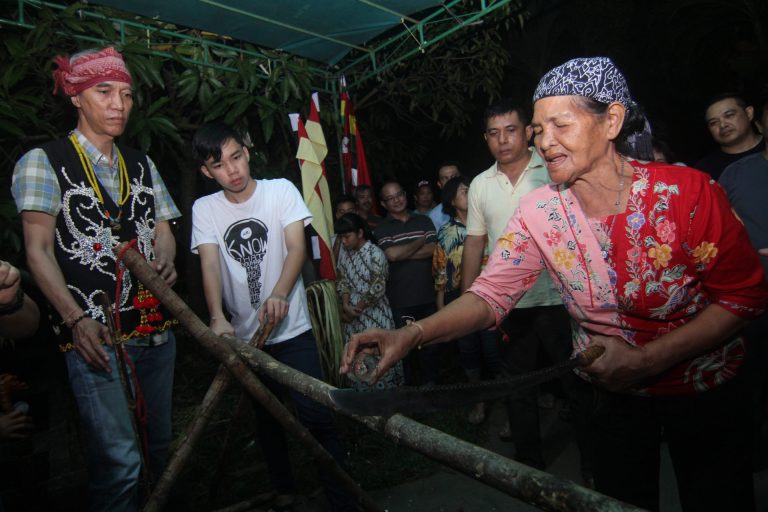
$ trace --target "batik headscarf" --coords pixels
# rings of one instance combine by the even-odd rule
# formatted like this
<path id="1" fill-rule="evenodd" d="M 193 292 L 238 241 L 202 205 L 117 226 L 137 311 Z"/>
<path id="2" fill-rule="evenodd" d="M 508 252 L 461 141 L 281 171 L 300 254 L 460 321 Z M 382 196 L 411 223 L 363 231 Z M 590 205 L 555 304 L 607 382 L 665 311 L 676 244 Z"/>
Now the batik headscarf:
<path id="1" fill-rule="evenodd" d="M 58 67 L 53 73 L 55 83 L 54 94 L 61 88 L 67 96 L 73 96 L 101 82 L 108 81 L 117 81 L 132 84 L 132 78 L 124 62 L 122 55 L 113 48 L 108 47 L 99 51 L 81 54 L 71 61 L 70 57 L 59 55 L 54 60 Z"/>
<path id="2" fill-rule="evenodd" d="M 546 73 L 540 81 L 533 95 L 533 103 L 544 97 L 555 96 L 581 96 L 593 99 L 601 103 L 607 104 L 618 102 L 624 106 L 629 116 L 631 112 L 639 112 L 639 106 L 633 101 L 625 78 L 609 57 L 587 57 L 572 59 Z M 626 141 L 628 155 L 643 160 L 652 160 L 651 128 L 646 118 L 644 128 L 629 135 Z"/>

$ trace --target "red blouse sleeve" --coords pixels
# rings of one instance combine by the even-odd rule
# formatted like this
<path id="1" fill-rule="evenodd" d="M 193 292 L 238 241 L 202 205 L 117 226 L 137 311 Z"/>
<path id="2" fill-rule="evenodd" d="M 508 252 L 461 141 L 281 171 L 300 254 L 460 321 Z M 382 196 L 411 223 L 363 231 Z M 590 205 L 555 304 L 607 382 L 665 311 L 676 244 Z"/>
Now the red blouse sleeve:
<path id="1" fill-rule="evenodd" d="M 743 224 L 735 215 L 722 188 L 706 176 L 696 173 L 691 187 L 683 192 L 691 199 L 690 220 L 685 249 L 696 268 L 704 288 L 712 302 L 741 317 L 751 318 L 760 314 L 768 303 L 768 287 L 758 255 L 751 244 Z"/>

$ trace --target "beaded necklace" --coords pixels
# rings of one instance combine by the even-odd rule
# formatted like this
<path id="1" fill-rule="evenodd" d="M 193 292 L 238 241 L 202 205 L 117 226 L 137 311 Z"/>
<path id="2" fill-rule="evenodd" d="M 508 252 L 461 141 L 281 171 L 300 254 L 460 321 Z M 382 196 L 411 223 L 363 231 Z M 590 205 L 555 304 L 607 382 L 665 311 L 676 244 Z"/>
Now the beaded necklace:
<path id="1" fill-rule="evenodd" d="M 69 135 L 69 139 L 73 145 L 79 157 L 88 181 L 103 208 L 103 216 L 108 222 L 113 232 L 119 231 L 121 227 L 120 222 L 122 215 L 122 208 L 130 196 L 130 183 L 126 166 L 123 158 L 118 148 L 115 145 L 115 150 L 117 151 L 120 186 L 119 191 L 118 214 L 114 220 L 105 205 L 103 195 L 90 160 L 73 132 Z"/>

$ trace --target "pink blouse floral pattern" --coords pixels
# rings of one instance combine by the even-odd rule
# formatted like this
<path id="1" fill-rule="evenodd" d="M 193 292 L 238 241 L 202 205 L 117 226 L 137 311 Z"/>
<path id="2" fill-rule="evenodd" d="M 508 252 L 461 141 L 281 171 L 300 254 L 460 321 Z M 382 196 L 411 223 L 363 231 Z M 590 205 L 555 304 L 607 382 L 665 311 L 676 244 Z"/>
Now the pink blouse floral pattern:
<path id="1" fill-rule="evenodd" d="M 706 175 L 692 169 L 656 164 L 643 164 L 633 161 L 633 178 L 626 211 L 604 219 L 588 219 L 573 194 L 566 187 L 544 186 L 521 199 L 520 208 L 510 220 L 506 233 L 499 241 L 484 272 L 470 289 L 494 307 L 499 323 L 542 270 L 549 271 L 566 307 L 575 321 L 573 332 L 575 351 L 588 346 L 592 334 L 622 337 L 628 343 L 641 346 L 690 321 L 705 307 L 714 303 L 737 315 L 749 318 L 760 314 L 768 301 L 768 287 L 765 283 L 762 268 L 741 224 L 733 214 L 722 189 Z M 677 365 L 636 391 L 643 394 L 676 395 L 703 391 L 732 378 L 743 360 L 744 349 L 741 338 L 736 337 L 720 348 Z"/>

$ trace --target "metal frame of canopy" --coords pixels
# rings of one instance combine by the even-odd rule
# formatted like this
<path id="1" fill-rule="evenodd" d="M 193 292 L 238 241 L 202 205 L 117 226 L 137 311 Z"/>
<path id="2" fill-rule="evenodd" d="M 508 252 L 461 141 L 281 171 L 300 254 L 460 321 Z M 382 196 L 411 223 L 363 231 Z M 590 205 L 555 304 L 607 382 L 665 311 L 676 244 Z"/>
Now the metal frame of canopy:
<path id="1" fill-rule="evenodd" d="M 420 20 L 388 8 L 373 0 L 356 0 L 372 9 L 386 12 L 398 18 L 403 29 L 390 28 L 382 31 L 389 36 L 375 38 L 368 44 L 354 44 L 310 30 L 229 6 L 217 0 L 199 0 L 205 4 L 214 5 L 234 14 L 255 18 L 283 29 L 348 47 L 352 51 L 337 63 L 316 63 L 309 68 L 318 78 L 317 88 L 335 94 L 339 75 L 347 75 L 347 85 L 351 88 L 408 59 L 425 52 L 427 48 L 440 42 L 455 32 L 478 22 L 485 16 L 510 3 L 513 0 L 480 0 L 479 5 L 468 8 L 459 5 L 465 0 L 451 0 L 443 2 Z M 237 70 L 216 60 L 216 51 L 234 53 L 242 59 L 253 60 L 268 68 L 272 58 L 264 52 L 241 48 L 233 38 L 207 32 L 201 27 L 180 28 L 165 21 L 138 17 L 131 19 L 127 17 L 108 16 L 84 4 L 78 11 L 81 16 L 107 20 L 114 24 L 121 44 L 125 42 L 126 31 L 130 29 L 139 30 L 146 34 L 146 43 L 152 54 L 167 58 L 176 58 L 190 63 L 232 72 Z M 61 11 L 73 7 L 41 0 L 17 0 L 18 12 L 15 19 L 0 17 L 0 24 L 34 29 L 27 16 L 27 9 L 48 8 Z M 115 43 L 84 34 L 71 33 L 72 38 L 98 44 Z M 183 54 L 177 49 L 197 45 L 205 51 L 198 52 L 200 56 Z M 440 28 L 439 34 L 429 40 L 426 35 L 427 29 Z"/>

